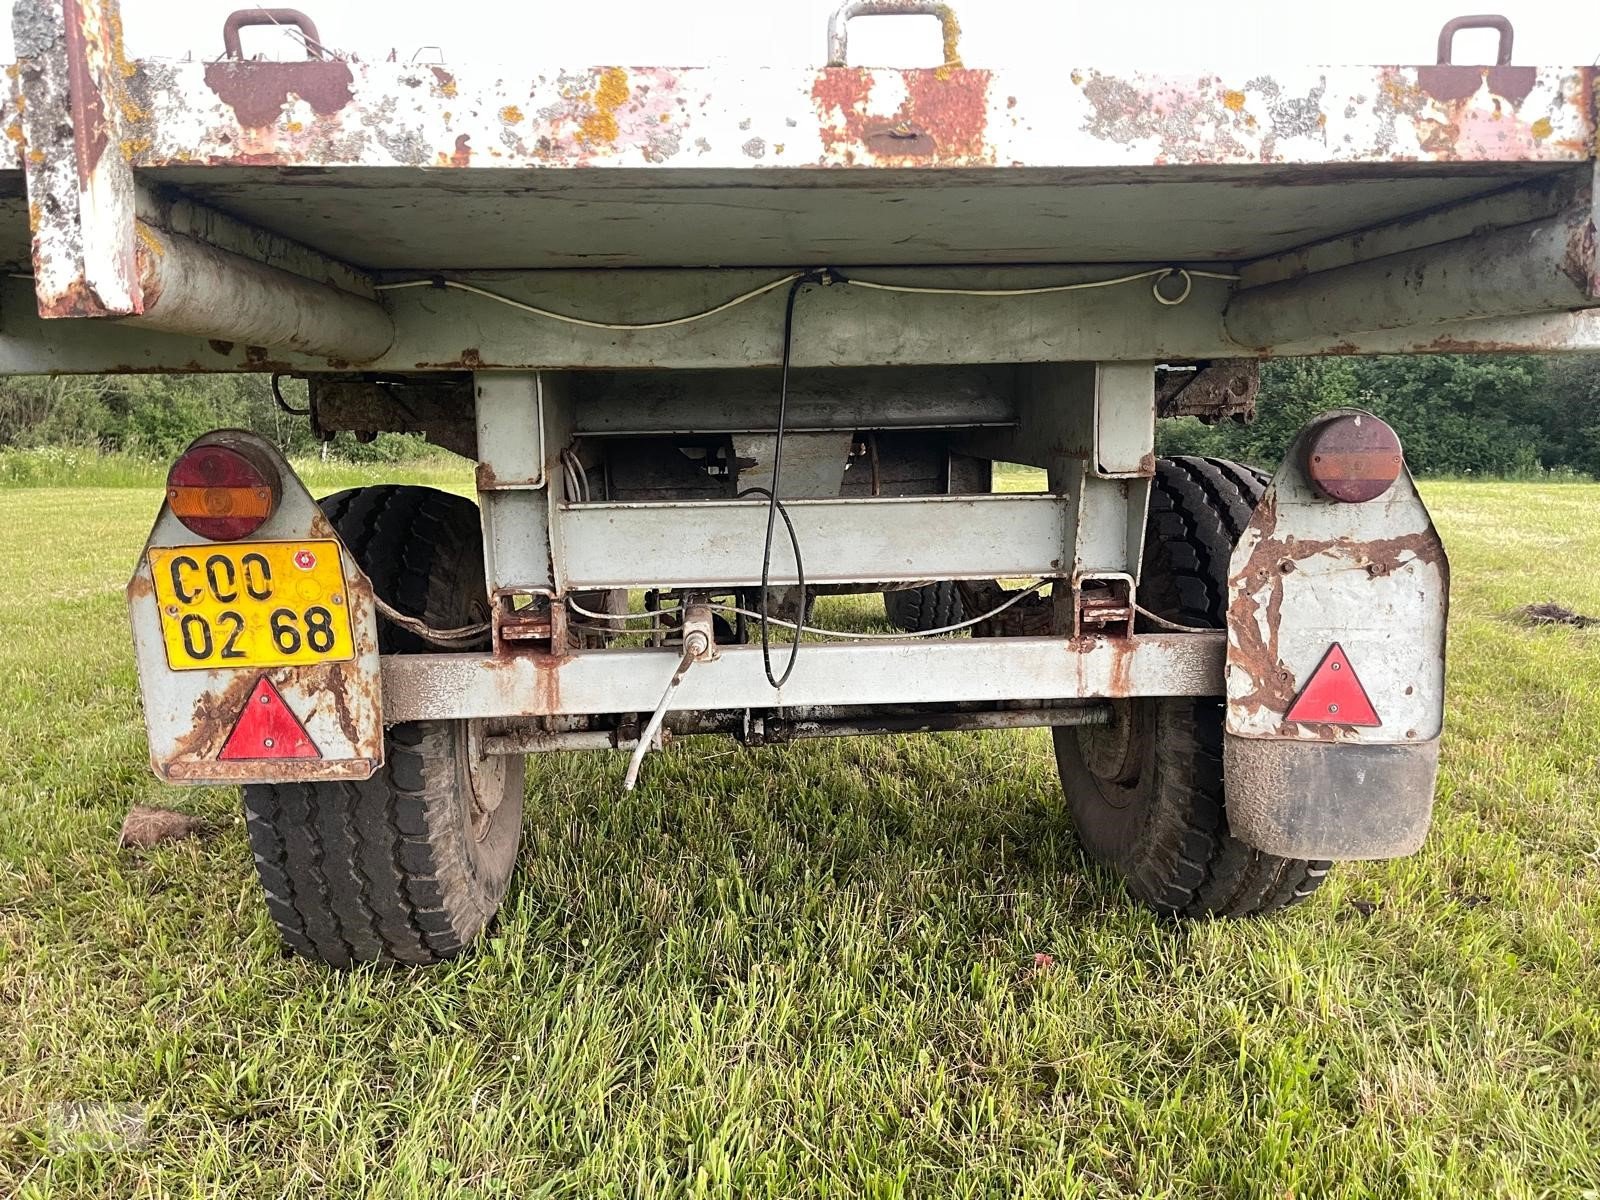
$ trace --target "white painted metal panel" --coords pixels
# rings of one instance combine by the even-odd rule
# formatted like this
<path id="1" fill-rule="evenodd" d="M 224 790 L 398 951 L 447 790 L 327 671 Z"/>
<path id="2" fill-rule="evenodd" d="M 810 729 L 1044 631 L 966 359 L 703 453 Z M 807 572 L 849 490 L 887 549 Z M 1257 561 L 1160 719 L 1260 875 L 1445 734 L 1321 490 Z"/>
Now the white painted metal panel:
<path id="1" fill-rule="evenodd" d="M 991 495 L 793 500 L 785 503 L 800 543 L 807 584 L 1053 576 L 1066 573 L 1068 501 L 1052 495 Z M 609 503 L 561 506 L 558 515 L 564 549 L 559 581 L 566 590 L 629 587 L 753 586 L 760 583 L 767 510 L 764 499 L 651 504 Z M 797 582 L 796 563 L 781 521 L 772 547 L 771 582 L 788 586 Z"/>

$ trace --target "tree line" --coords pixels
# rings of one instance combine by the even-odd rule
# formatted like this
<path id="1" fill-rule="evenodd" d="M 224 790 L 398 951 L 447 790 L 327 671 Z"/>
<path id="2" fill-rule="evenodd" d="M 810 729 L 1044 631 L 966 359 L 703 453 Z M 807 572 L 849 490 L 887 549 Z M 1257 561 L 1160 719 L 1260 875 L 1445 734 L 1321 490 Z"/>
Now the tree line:
<path id="1" fill-rule="evenodd" d="M 200 434 L 223 427 L 248 429 L 272 441 L 287 456 L 315 455 L 323 448 L 305 416 L 289 413 L 274 398 L 270 379 L 260 374 L 17 377 L 0 380 L 0 448 L 76 447 L 161 461 L 171 460 Z M 419 437 L 385 434 L 370 442 L 361 442 L 343 432 L 328 447 L 344 460 L 386 461 L 439 452 Z M 288 406 L 304 409 L 307 401 L 305 384 L 285 379 L 282 388 Z"/>
<path id="2" fill-rule="evenodd" d="M 1264 362 L 1256 420 L 1247 426 L 1230 422 L 1208 427 L 1190 418 L 1158 424 L 1159 452 L 1207 454 L 1270 466 L 1277 464 L 1299 427 L 1319 412 L 1338 407 L 1356 407 L 1375 413 L 1399 431 L 1412 472 L 1423 475 L 1516 477 L 1548 472 L 1570 472 L 1600 478 L 1600 356 L 1437 356 L 1299 359 Z"/>
<path id="3" fill-rule="evenodd" d="M 1256 421 L 1205 426 L 1193 419 L 1160 422 L 1158 429 L 1159 452 L 1212 454 L 1271 467 L 1278 461 L 1296 430 L 1316 413 L 1335 407 L 1358 407 L 1374 412 L 1399 430 L 1413 471 L 1428 475 L 1520 476 L 1553 471 L 1600 477 L 1600 357 L 1444 356 L 1302 359 L 1264 362 Z M 98 376 L 0 379 L 0 447 L 72 446 L 168 460 L 202 432 L 226 426 L 252 429 L 292 455 L 315 454 L 320 446 L 304 417 L 288 414 L 274 400 L 269 379 L 256 375 Z M 388 435 L 364 444 L 343 433 L 331 447 L 342 458 L 364 460 L 396 459 L 433 452 L 420 438 Z M 291 404 L 305 405 L 305 385 L 286 380 Z"/>

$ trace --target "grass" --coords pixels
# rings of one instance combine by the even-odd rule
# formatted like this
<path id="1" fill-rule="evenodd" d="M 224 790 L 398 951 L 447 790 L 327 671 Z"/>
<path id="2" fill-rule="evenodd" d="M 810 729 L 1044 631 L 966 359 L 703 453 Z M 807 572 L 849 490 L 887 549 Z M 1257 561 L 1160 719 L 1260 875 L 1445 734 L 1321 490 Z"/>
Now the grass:
<path id="1" fill-rule="evenodd" d="M 0 491 L 44 487 L 127 489 L 161 487 L 171 461 L 120 453 L 104 453 L 88 447 L 50 446 L 25 449 L 0 447 Z M 357 462 L 335 458 L 325 461 L 315 456 L 290 460 L 300 477 L 318 494 L 342 488 L 389 482 L 400 472 L 410 481 L 458 490 L 470 490 L 472 483 L 472 467 L 459 457 L 442 453 L 437 456 L 397 462 Z"/>
<path id="2" fill-rule="evenodd" d="M 1596 1196 L 1600 1181 L 1600 631 L 1523 628 L 1504 619 L 1516 605 L 1548 599 L 1600 614 L 1600 486 L 1447 483 L 1425 489 L 1454 558 L 1450 715 L 1434 832 L 1415 858 L 1340 867 L 1310 904 L 1271 921 L 1172 925 L 1150 916 L 1082 858 L 1069 829 L 1044 734 L 878 739 L 755 751 L 693 739 L 648 762 L 641 791 L 623 797 L 617 757 L 551 757 L 530 772 L 521 867 L 499 925 L 477 953 L 422 974 L 366 969 L 342 976 L 283 955 L 258 896 L 235 793 L 161 788 L 148 773 L 120 590 L 155 511 L 152 487 L 14 490 L 0 495 L 0 797 L 0 1195 L 41 1196 L 1260 1196 Z M 114 848 L 121 816 L 136 801 L 176 806 L 205 818 L 212 835 L 139 853 Z M 829 618 L 864 621 L 871 601 L 833 601 Z M 126 1118 L 130 1127 L 95 1135 L 94 1118 Z"/>

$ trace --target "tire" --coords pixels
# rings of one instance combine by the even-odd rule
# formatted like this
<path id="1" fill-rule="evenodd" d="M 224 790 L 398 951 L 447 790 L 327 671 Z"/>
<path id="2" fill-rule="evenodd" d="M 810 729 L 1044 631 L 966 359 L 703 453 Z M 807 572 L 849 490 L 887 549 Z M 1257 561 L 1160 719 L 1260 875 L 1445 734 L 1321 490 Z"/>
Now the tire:
<path id="1" fill-rule="evenodd" d="M 1161 912 L 1187 916 L 1247 916 L 1281 909 L 1302 901 L 1319 886 L 1331 863 L 1281 858 L 1256 850 L 1230 835 L 1221 769 L 1224 704 L 1219 698 L 1163 697 L 1116 702 L 1110 726 L 1056 729 L 1054 736 L 1059 772 L 1080 841 L 1090 857 L 1119 871 L 1132 893 Z M 1268 482 L 1264 473 L 1228 461 L 1187 456 L 1159 460 L 1151 494 L 1139 596 L 1141 606 L 1173 622 L 1217 628 L 1224 626 L 1229 558 Z"/>
<path id="2" fill-rule="evenodd" d="M 485 758 L 475 771 L 470 767 L 468 722 L 426 721 L 397 725 L 385 732 L 385 765 L 368 781 L 246 786 L 243 790 L 247 828 L 269 912 L 290 949 L 338 968 L 371 961 L 422 965 L 450 958 L 472 942 L 492 918 L 507 888 L 520 837 L 524 761 L 518 756 Z M 346 490 L 321 500 L 323 510 L 381 597 L 402 611 L 441 628 L 486 620 L 488 612 L 477 507 L 469 500 L 423 487 L 383 486 Z M 379 642 L 382 653 L 414 653 L 427 649 L 426 642 L 379 617 Z"/>
<path id="3" fill-rule="evenodd" d="M 887 592 L 883 593 L 886 616 L 892 626 L 906 632 L 923 632 L 957 623 L 965 619 L 965 609 L 956 583 L 945 581 L 926 584 L 914 589 Z"/>

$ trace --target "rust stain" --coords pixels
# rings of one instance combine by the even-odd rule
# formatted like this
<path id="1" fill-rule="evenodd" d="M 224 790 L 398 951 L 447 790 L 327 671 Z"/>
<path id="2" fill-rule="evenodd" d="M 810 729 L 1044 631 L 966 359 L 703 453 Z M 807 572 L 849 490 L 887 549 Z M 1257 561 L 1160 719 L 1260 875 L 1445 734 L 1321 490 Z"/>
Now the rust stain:
<path id="1" fill-rule="evenodd" d="M 309 675 L 312 682 L 309 689 L 316 697 L 319 704 L 324 697 L 328 698 L 333 707 L 336 720 L 347 741 L 359 752 L 361 745 L 360 731 L 352 714 L 346 694 L 347 680 L 347 664 L 328 663 Z"/>
<path id="2" fill-rule="evenodd" d="M 570 659 L 564 656 L 546 652 L 535 652 L 529 655 L 535 666 L 535 676 L 533 706 L 535 713 L 544 714 L 560 713 L 562 707 L 560 670 Z"/>
<path id="3" fill-rule="evenodd" d="M 1259 511 L 1261 537 L 1242 573 L 1230 579 L 1229 586 L 1234 595 L 1229 612 L 1228 627 L 1233 645 L 1229 660 L 1246 674 L 1253 688 L 1237 701 L 1246 710 L 1285 713 L 1298 693 L 1300 683 L 1282 664 L 1277 640 L 1284 595 L 1283 578 L 1299 563 L 1325 554 L 1349 562 L 1352 570 L 1363 569 L 1369 577 L 1384 577 L 1413 562 L 1446 570 L 1447 565 L 1440 542 L 1426 533 L 1365 541 L 1344 537 L 1333 539 L 1276 538 L 1277 515 L 1275 505 Z M 1263 640 L 1256 610 L 1263 587 L 1268 591 L 1265 615 L 1267 635 Z"/>
<path id="4" fill-rule="evenodd" d="M 80 187 L 86 190 L 110 140 L 111 125 L 91 57 L 94 52 L 93 44 L 106 36 L 106 31 L 92 28 L 86 21 L 81 0 L 66 0 L 64 11 L 70 109 L 77 174 Z"/>
<path id="5" fill-rule="evenodd" d="M 1129 638 L 1123 637 L 1103 637 L 1094 640 L 1100 645 L 1109 647 L 1112 655 L 1112 663 L 1108 685 L 1109 696 L 1113 698 L 1125 698 L 1133 693 L 1132 669 L 1133 661 L 1133 645 Z"/>
<path id="6" fill-rule="evenodd" d="M 329 116 L 341 110 L 354 99 L 354 79 L 347 63 L 337 60 L 313 60 L 290 62 L 252 62 L 227 60 L 207 64 L 204 74 L 205 82 L 234 112 L 240 124 L 247 128 L 263 128 L 275 125 L 293 95 L 305 100 L 318 116 Z"/>
<path id="7" fill-rule="evenodd" d="M 1245 106 L 1246 100 L 1245 92 L 1231 90 L 1224 93 L 1223 100 L 1224 107 L 1236 113 L 1242 111 Z"/>
<path id="8" fill-rule="evenodd" d="M 107 315 L 107 307 L 94 288 L 78 275 L 47 301 L 41 299 L 39 303 L 39 316 L 47 319 L 81 317 L 102 317 Z"/>
<path id="9" fill-rule="evenodd" d="M 431 69 L 436 81 L 436 87 L 440 95 L 449 98 L 454 98 L 458 91 L 457 83 L 452 73 L 440 66 L 433 66 Z"/>
<path id="10" fill-rule="evenodd" d="M 853 68 L 836 68 L 819 72 L 811 93 L 819 119 L 825 161 L 854 165 L 862 156 L 879 165 L 913 165 L 991 163 L 995 155 L 988 142 L 988 95 L 992 77 L 990 72 L 971 69 L 903 71 L 904 101 L 892 112 L 871 112 L 872 72 Z"/>
<path id="11" fill-rule="evenodd" d="M 1530 134 L 1537 140 L 1543 140 L 1549 138 L 1554 130 L 1550 119 L 1541 117 L 1529 127 Z"/>
<path id="12" fill-rule="evenodd" d="M 247 671 L 239 674 L 220 690 L 203 692 L 196 700 L 190 722 L 190 731 L 176 741 L 172 758 L 195 759 L 214 760 L 221 745 L 231 731 L 262 673 L 258 671 Z"/>
<path id="13" fill-rule="evenodd" d="M 1585 218 L 1574 221 L 1569 231 L 1567 246 L 1560 265 L 1562 272 L 1587 296 L 1594 296 L 1600 289 L 1600 281 L 1597 277 L 1597 235 L 1594 220 Z"/>
<path id="14" fill-rule="evenodd" d="M 463 134 L 456 137 L 454 151 L 447 159 L 448 164 L 453 167 L 460 168 L 470 166 L 472 155 L 469 135 Z"/>
<path id="15" fill-rule="evenodd" d="M 500 109 L 499 116 L 502 123 L 509 125 L 521 124 L 523 118 L 523 114 L 519 107 L 511 104 Z"/>

